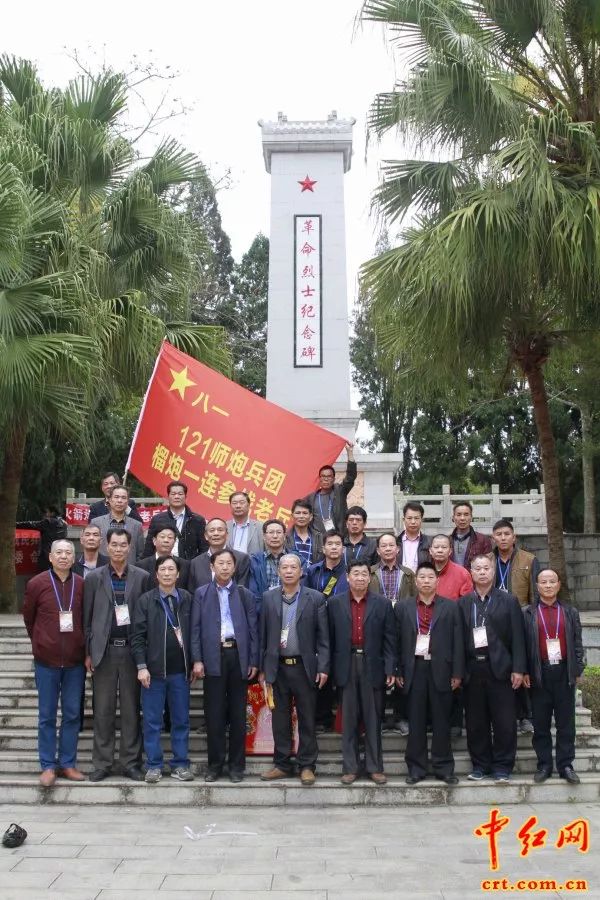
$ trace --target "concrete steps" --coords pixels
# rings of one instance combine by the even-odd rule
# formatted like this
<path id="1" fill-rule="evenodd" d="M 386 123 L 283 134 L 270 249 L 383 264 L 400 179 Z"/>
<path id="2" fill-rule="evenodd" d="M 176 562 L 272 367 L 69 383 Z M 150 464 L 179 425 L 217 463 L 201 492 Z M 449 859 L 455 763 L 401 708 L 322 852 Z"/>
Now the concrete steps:
<path id="1" fill-rule="evenodd" d="M 311 788 L 304 788 L 293 778 L 270 784 L 260 782 L 260 774 L 271 765 L 269 757 L 248 757 L 246 778 L 242 784 L 232 785 L 226 777 L 214 784 L 206 784 L 203 779 L 206 763 L 202 684 L 192 689 L 190 754 L 197 779 L 192 783 L 179 783 L 166 776 L 157 786 L 138 783 L 115 775 L 99 783 L 72 783 L 60 779 L 52 789 L 42 789 L 38 782 L 39 769 L 37 753 L 37 699 L 30 644 L 17 617 L 0 617 L 0 803 L 47 804 L 171 805 L 210 806 L 393 806 L 403 803 L 416 806 L 459 805 L 526 802 L 597 801 L 600 797 L 600 730 L 591 727 L 591 712 L 580 705 L 577 709 L 577 752 L 576 767 L 583 784 L 573 787 L 555 777 L 543 785 L 534 785 L 535 756 L 531 746 L 531 737 L 519 735 L 515 774 L 509 785 L 496 785 L 492 782 L 472 783 L 465 779 L 471 768 L 464 735 L 453 742 L 457 775 L 462 779 L 457 787 L 449 787 L 431 778 L 415 787 L 405 785 L 406 767 L 404 761 L 406 739 L 394 732 L 383 733 L 384 762 L 389 779 L 388 786 L 379 787 L 362 778 L 349 787 L 341 786 L 341 736 L 334 733 L 319 734 L 318 738 L 320 751 L 317 784 Z M 80 736 L 78 764 L 85 773 L 92 769 L 91 683 L 88 679 L 85 706 L 85 727 Z M 165 760 L 169 759 L 170 744 L 168 735 L 164 735 Z"/>
<path id="2" fill-rule="evenodd" d="M 35 775 L 39 772 L 37 749 L 20 750 L 4 749 L 0 751 L 0 772 L 4 775 Z M 579 751 L 577 757 L 577 770 L 580 775 L 584 773 L 600 774 L 600 748 L 586 748 Z M 318 771 L 319 775 L 334 777 L 341 775 L 341 750 L 337 752 L 323 752 L 319 754 Z M 515 767 L 515 774 L 531 778 L 536 768 L 534 751 L 530 748 L 520 750 Z M 385 770 L 387 775 L 405 777 L 407 773 L 403 752 L 392 751 L 385 754 Z M 251 756 L 247 758 L 246 773 L 250 776 L 258 776 L 272 765 L 270 757 L 264 756 Z M 455 755 L 456 773 L 459 777 L 468 775 L 472 768 L 468 754 L 464 751 L 457 751 Z M 78 752 L 78 765 L 85 774 L 92 769 L 91 747 Z M 192 768 L 195 774 L 202 776 L 206 769 L 204 756 L 200 753 L 192 754 Z M 170 753 L 169 741 L 164 740 L 165 760 L 169 761 Z"/>
<path id="3" fill-rule="evenodd" d="M 571 786 L 555 777 L 542 785 L 535 785 L 530 778 L 514 777 L 509 784 L 475 783 L 464 780 L 452 788 L 432 780 L 408 787 L 402 778 L 392 776 L 386 786 L 379 787 L 366 780 L 360 780 L 348 787 L 341 785 L 338 778 L 318 776 L 315 786 L 304 788 L 296 777 L 265 785 L 256 777 L 247 777 L 242 784 L 231 784 L 227 779 L 208 785 L 200 780 L 190 783 L 179 783 L 165 776 L 157 786 L 114 777 L 98 783 L 75 783 L 59 780 L 52 789 L 41 788 L 36 777 L 3 776 L 0 780 L 0 799 L 2 803 L 42 805 L 58 804 L 73 805 L 101 804 L 105 805 L 184 806 L 276 807 L 283 806 L 324 807 L 397 806 L 401 804 L 417 806 L 463 806 L 525 803 L 529 804 L 598 802 L 600 798 L 600 774 L 585 774 L 579 786 Z"/>

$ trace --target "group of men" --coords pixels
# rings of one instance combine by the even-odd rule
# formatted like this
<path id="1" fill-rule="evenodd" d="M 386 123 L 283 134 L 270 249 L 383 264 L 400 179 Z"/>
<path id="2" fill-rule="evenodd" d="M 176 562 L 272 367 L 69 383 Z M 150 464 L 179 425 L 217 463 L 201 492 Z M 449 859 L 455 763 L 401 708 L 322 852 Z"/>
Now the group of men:
<path id="1" fill-rule="evenodd" d="M 366 510 L 346 503 L 357 474 L 350 444 L 346 476 L 338 485 L 331 466 L 320 469 L 318 490 L 293 503 L 290 527 L 275 519 L 260 523 L 249 518 L 250 500 L 242 491 L 230 496 L 231 520 L 205 519 L 186 506 L 187 485 L 175 480 L 167 488 L 168 510 L 155 516 L 145 537 L 129 492 L 112 472 L 101 482 L 106 498 L 82 533 L 80 556 L 68 540 L 55 540 L 49 554 L 50 569 L 29 580 L 22 613 L 32 642 L 39 699 L 40 783 L 49 788 L 58 777 L 83 781 L 76 759 L 86 669 L 93 682 L 93 767 L 88 779 L 100 782 L 114 771 L 119 712 L 119 772 L 129 778 L 156 784 L 165 774 L 161 736 L 168 711 L 172 757 L 168 772 L 179 781 L 193 780 L 189 755 L 190 683 L 203 678 L 207 763 L 204 779 L 213 783 L 226 772 L 234 783 L 244 778 L 248 684 L 259 678 L 271 715 L 274 750 L 272 767 L 261 776 L 267 782 L 299 774 L 302 785 L 314 784 L 318 753 L 317 732 L 336 726 L 342 733 L 342 783 L 351 784 L 364 771 L 375 784 L 385 784 L 382 745 L 386 697 L 391 692 L 392 728 L 406 736 L 407 783 L 416 784 L 431 774 L 448 784 L 456 784 L 451 737 L 461 732 L 464 714 L 473 781 L 492 776 L 499 784 L 509 779 L 515 763 L 518 721 L 522 731 L 531 731 L 538 762 L 535 781 L 545 781 L 554 768 L 550 723 L 556 720 L 556 769 L 572 784 L 579 780 L 574 770 L 575 686 L 584 666 L 578 611 L 558 600 L 560 581 L 552 569 L 541 569 L 532 555 L 516 547 L 513 525 L 504 519 L 493 527 L 493 541 L 472 529 L 472 506 L 466 501 L 454 505 L 454 532 L 429 539 L 422 533 L 423 507 L 406 503 L 403 532 L 366 536 Z M 298 724 L 297 747 L 291 726 L 294 706 Z M 57 742 L 56 721 L 59 701 L 63 720 Z"/>

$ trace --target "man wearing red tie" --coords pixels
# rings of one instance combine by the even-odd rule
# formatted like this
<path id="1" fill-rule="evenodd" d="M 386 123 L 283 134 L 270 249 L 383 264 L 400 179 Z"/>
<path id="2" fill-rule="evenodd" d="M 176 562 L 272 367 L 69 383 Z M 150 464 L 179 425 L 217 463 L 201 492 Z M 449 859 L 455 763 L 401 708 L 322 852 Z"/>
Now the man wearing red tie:
<path id="1" fill-rule="evenodd" d="M 550 777 L 553 769 L 551 723 L 553 714 L 556 725 L 556 767 L 561 777 L 571 784 L 578 784 L 580 779 L 573 768 L 575 752 L 575 691 L 585 667 L 585 662 L 580 619 L 576 608 L 559 602 L 560 580 L 554 569 L 543 569 L 538 575 L 536 584 L 541 602 L 528 606 L 524 611 L 528 672 L 524 679 L 525 686 L 531 689 L 534 732 L 532 742 L 537 758 L 537 770 L 534 777 L 535 783 L 542 783 Z"/>
<path id="2" fill-rule="evenodd" d="M 400 659 L 398 680 L 408 700 L 409 733 L 405 757 L 408 770 L 407 784 L 416 784 L 428 776 L 427 724 L 429 716 L 432 724 L 431 764 L 435 777 L 449 785 L 459 782 L 454 773 L 454 760 L 451 746 L 450 725 L 453 692 L 461 685 L 465 670 L 464 642 L 460 613 L 457 603 L 437 595 L 438 578 L 433 563 L 420 563 L 416 573 L 417 597 L 399 602 L 394 608 L 398 621 L 400 633 Z"/>

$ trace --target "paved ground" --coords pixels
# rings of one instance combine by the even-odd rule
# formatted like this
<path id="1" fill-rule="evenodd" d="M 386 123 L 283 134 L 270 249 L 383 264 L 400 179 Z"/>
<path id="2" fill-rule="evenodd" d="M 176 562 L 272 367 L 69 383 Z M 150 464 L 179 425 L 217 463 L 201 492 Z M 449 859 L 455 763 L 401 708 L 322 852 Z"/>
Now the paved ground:
<path id="1" fill-rule="evenodd" d="M 496 895 L 481 891 L 481 881 L 490 878 L 555 879 L 561 886 L 566 878 L 588 879 L 589 897 L 600 898 L 600 855 L 596 835 L 600 833 L 600 807 L 596 804 L 568 804 L 500 806 L 501 813 L 512 820 L 498 837 L 499 872 L 490 874 L 487 840 L 473 836 L 473 829 L 489 818 L 486 807 L 412 809 L 253 809 L 115 808 L 99 806 L 76 809 L 58 806 L 0 806 L 1 831 L 13 820 L 27 827 L 30 836 L 24 845 L 13 852 L 0 847 L 0 897 L 5 900 L 41 900 L 58 897 L 67 900 L 255 900 L 379 900 L 383 897 L 423 900 L 467 900 Z M 573 846 L 553 847 L 561 827 L 582 817 L 590 821 L 591 849 L 586 855 Z M 520 858 L 521 843 L 515 835 L 529 817 L 537 814 L 540 826 L 548 830 L 547 846 L 532 850 L 527 858 Z M 538 898 L 575 896 L 565 890 L 534 893 L 528 890 L 518 895 Z"/>

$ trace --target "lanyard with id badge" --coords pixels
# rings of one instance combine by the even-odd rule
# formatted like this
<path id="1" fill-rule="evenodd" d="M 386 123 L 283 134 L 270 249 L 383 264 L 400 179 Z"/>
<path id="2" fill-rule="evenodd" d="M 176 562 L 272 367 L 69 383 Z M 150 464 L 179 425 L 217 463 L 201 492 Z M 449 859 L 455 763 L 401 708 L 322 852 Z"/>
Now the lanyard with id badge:
<path id="1" fill-rule="evenodd" d="M 177 639 L 180 647 L 183 648 L 182 630 L 176 618 L 172 614 L 168 602 L 167 604 L 161 595 L 160 600 L 166 615 L 167 621 L 172 628 Z"/>
<path id="2" fill-rule="evenodd" d="M 323 516 L 323 512 L 321 498 L 321 494 L 318 492 L 319 509 L 321 517 L 325 531 L 333 530 L 335 527 L 332 517 L 333 507 L 333 497 L 331 494 L 329 497 L 329 502 L 327 516 Z"/>
<path id="3" fill-rule="evenodd" d="M 282 618 L 285 611 L 285 607 L 288 606 L 288 614 L 285 623 L 282 621 L 282 625 L 280 637 L 280 650 L 285 650 L 287 647 L 290 625 L 294 618 L 295 618 L 299 594 L 299 590 L 289 604 L 285 603 L 282 608 Z"/>
<path id="4" fill-rule="evenodd" d="M 419 656 L 426 660 L 431 660 L 430 645 L 430 639 L 433 622 L 430 623 L 428 632 L 425 634 L 420 633 L 420 628 L 418 611 L 418 607 L 416 610 L 416 618 L 417 634 L 415 650 L 415 656 Z"/>
<path id="5" fill-rule="evenodd" d="M 72 610 L 74 595 L 74 589 L 75 579 L 72 573 L 71 576 L 71 593 L 69 607 L 66 611 L 62 609 L 62 605 L 55 582 L 54 576 L 50 572 L 50 579 L 53 587 L 59 610 L 59 632 L 73 632 L 73 614 Z"/>
<path id="6" fill-rule="evenodd" d="M 489 597 L 483 608 L 482 622 L 480 626 L 477 626 L 477 608 L 475 600 L 473 603 L 473 641 L 475 650 L 479 649 L 488 648 L 488 642 L 485 622 L 490 601 Z"/>
<path id="7" fill-rule="evenodd" d="M 556 665 L 562 662 L 562 655 L 560 646 L 559 633 L 561 610 L 560 604 L 557 604 L 556 636 L 552 638 L 549 636 L 544 616 L 542 612 L 541 605 L 537 607 L 544 629 L 546 636 L 546 643 L 548 658 L 549 665 Z"/>

